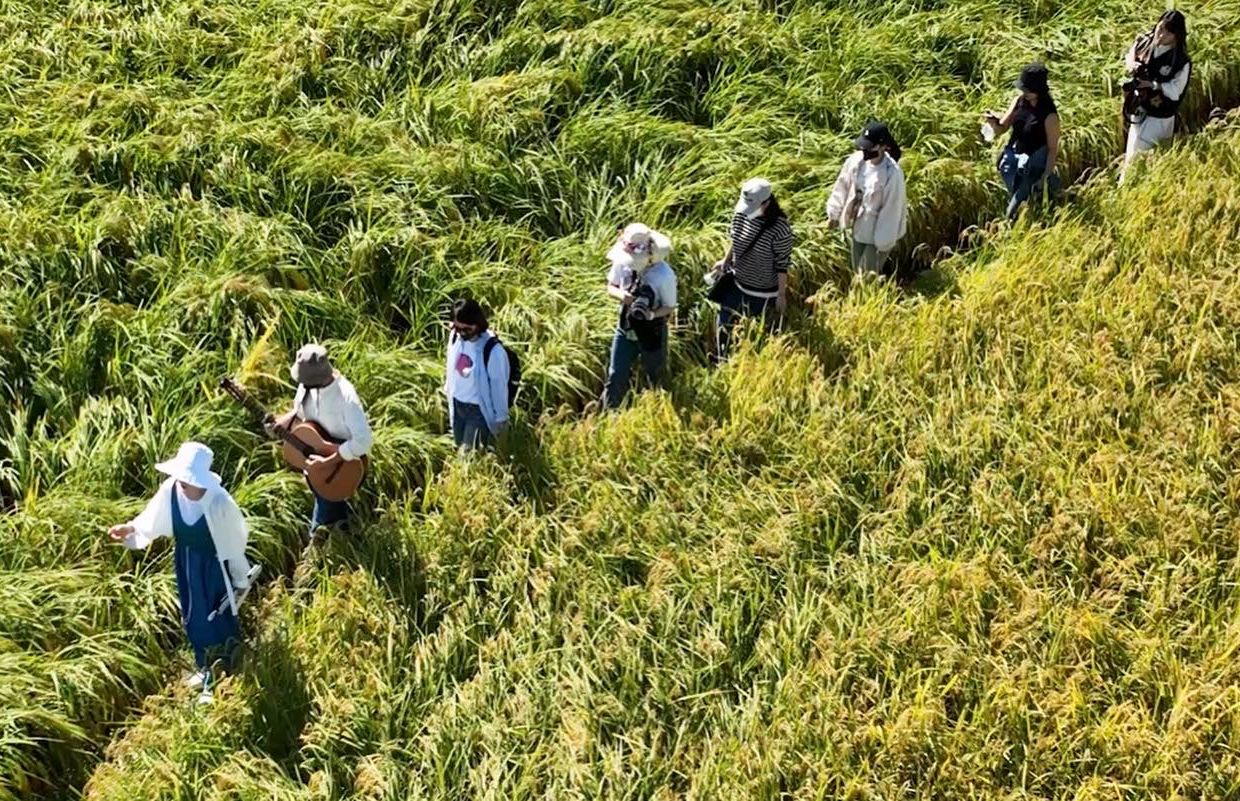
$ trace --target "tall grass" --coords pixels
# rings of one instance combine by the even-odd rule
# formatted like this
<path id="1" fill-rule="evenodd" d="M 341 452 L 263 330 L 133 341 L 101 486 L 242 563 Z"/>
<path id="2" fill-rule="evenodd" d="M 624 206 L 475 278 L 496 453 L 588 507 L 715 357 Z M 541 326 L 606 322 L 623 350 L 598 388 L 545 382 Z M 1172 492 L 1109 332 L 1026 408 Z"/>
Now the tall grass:
<path id="1" fill-rule="evenodd" d="M 1119 195 L 1086 188 L 1056 228 L 977 238 L 977 251 L 940 262 L 933 274 L 952 291 L 923 298 L 869 289 L 847 295 L 844 243 L 815 224 L 851 137 L 870 114 L 887 117 L 904 143 L 914 208 L 906 258 L 927 261 L 994 213 L 999 193 L 975 132 L 980 109 L 1002 104 L 1023 61 L 1048 58 L 1065 119 L 1067 177 L 1107 166 L 1119 149 L 1112 81 L 1122 51 L 1153 14 L 1137 2 L 664 3 L 161 2 L 9 3 L 0 6 L 0 153 L 0 530 L 0 570 L 12 592 L 0 605 L 0 799 L 74 791 L 96 796 L 637 796 L 1228 795 L 1230 576 L 1230 391 L 1236 142 L 1198 143 Z M 307 498 L 238 411 L 211 391 L 219 373 L 237 373 L 271 404 L 286 399 L 288 355 L 306 339 L 326 339 L 367 401 L 379 438 L 362 539 L 335 545 L 324 563 L 267 587 L 248 621 L 256 649 L 211 711 L 190 713 L 172 689 L 179 635 L 166 552 L 137 557 L 106 548 L 98 532 L 132 512 L 158 480 L 149 466 L 189 436 L 206 441 L 253 522 L 259 559 L 287 575 Z M 758 171 L 775 180 L 799 233 L 795 288 L 822 301 L 785 339 L 714 374 L 702 371 L 695 337 L 708 316 L 694 277 L 717 257 L 737 183 Z M 672 390 L 608 420 L 574 418 L 598 392 L 612 310 L 602 297 L 600 255 L 618 225 L 638 217 L 672 232 L 685 296 Z M 439 394 L 442 307 L 462 292 L 482 297 L 527 361 L 527 398 L 511 459 L 448 464 Z M 1189 4 L 1197 69 L 1188 118 L 1237 96 L 1235 1 Z M 121 722 L 131 722 L 88 780 Z"/>

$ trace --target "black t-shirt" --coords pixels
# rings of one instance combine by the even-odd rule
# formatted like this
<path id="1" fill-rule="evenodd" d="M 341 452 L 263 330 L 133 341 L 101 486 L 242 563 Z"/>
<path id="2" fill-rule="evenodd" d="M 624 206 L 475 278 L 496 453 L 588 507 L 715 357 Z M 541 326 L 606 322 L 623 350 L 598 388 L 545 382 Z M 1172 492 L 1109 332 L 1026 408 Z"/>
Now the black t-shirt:
<path id="1" fill-rule="evenodd" d="M 1019 153 L 1031 154 L 1046 146 L 1048 142 L 1045 124 L 1047 117 L 1057 113 L 1057 108 L 1052 98 L 1048 95 L 1043 95 L 1036 106 L 1029 103 L 1022 96 L 1018 101 L 1012 120 L 1010 145 Z"/>

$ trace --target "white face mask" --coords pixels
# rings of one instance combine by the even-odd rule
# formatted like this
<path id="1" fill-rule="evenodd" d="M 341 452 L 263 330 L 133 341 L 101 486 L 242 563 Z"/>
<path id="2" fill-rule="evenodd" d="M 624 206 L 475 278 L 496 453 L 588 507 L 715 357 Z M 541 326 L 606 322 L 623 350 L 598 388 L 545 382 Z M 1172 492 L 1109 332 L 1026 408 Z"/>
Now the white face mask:
<path id="1" fill-rule="evenodd" d="M 745 215 L 750 219 L 755 219 L 759 217 L 763 214 L 763 204 L 760 204 L 752 210 Z"/>

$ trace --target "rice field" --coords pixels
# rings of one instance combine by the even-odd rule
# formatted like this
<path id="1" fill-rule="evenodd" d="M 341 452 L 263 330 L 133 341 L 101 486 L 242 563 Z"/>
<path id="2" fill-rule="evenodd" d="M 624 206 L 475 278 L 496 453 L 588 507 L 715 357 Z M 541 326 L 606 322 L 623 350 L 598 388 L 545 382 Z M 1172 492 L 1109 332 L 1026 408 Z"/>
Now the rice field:
<path id="1" fill-rule="evenodd" d="M 1157 10 L 1131 1 L 639 3 L 617 2 L 47 2 L 0 4 L 0 491 L 0 800 L 83 796 L 90 799 L 823 798 L 1229 798 L 1240 794 L 1236 538 L 1240 226 L 1240 131 L 1233 120 L 1183 140 L 1113 188 L 1120 56 Z M 253 648 L 208 709 L 191 707 L 167 550 L 134 556 L 107 546 L 103 528 L 133 513 L 159 481 L 150 466 L 189 437 L 206 442 L 254 528 L 253 552 L 271 577 L 243 617 Z M 323 339 L 366 402 L 377 438 L 361 533 L 296 566 L 309 495 L 215 381 L 234 373 L 274 407 L 289 398 L 289 356 L 308 339 Z M 752 173 L 771 178 L 798 234 L 790 331 L 710 371 L 702 349 L 711 311 L 696 280 L 719 254 L 737 186 Z M 600 417 L 588 406 L 600 390 L 613 309 L 602 292 L 604 252 L 617 226 L 637 218 L 671 233 L 683 293 L 668 393 L 642 393 L 624 413 Z M 824 227 L 822 205 L 855 133 L 870 115 L 887 118 L 903 145 L 913 214 L 902 265 L 933 268 L 907 287 L 849 287 L 844 240 Z M 460 293 L 482 298 L 527 367 L 512 449 L 498 458 L 454 458 L 440 395 L 443 308 Z M 1009 229 L 988 225 L 1003 200 L 977 129 L 981 110 L 1004 104 L 1019 66 L 1047 60 L 1065 126 L 1064 177 L 1080 180 L 1066 205 Z M 1187 2 L 1195 67 L 1189 122 L 1240 97 L 1240 2 Z"/>

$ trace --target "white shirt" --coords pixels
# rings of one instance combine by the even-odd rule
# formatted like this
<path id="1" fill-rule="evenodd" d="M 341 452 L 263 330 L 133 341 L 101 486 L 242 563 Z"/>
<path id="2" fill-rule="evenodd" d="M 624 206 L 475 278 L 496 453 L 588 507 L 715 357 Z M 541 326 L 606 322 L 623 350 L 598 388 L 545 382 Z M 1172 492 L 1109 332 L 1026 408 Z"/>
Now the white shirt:
<path id="1" fill-rule="evenodd" d="M 479 381 L 471 380 L 475 370 L 485 369 L 482 364 L 483 354 L 483 338 L 479 337 L 472 340 L 461 339 L 454 361 L 450 368 L 458 379 L 450 382 L 453 399 L 462 403 L 481 405 L 481 390 Z"/>
<path id="2" fill-rule="evenodd" d="M 338 450 L 342 459 L 354 460 L 369 453 L 374 437 L 357 393 L 352 384 L 342 376 L 337 375 L 333 383 L 322 389 L 307 390 L 304 386 L 299 386 L 293 403 L 298 418 L 318 423 L 332 438 L 343 441 Z"/>
<path id="3" fill-rule="evenodd" d="M 209 531 L 216 548 L 218 558 L 232 588 L 242 589 L 249 586 L 248 574 L 250 569 L 245 552 L 248 539 L 248 529 L 239 508 L 229 493 L 221 487 L 208 490 L 199 502 L 190 502 L 199 509 L 199 516 L 206 514 Z M 172 535 L 172 506 L 174 495 L 185 520 L 189 523 L 188 509 L 181 501 L 188 501 L 176 487 L 177 482 L 171 477 L 164 481 L 139 515 L 129 522 L 135 530 L 125 538 L 124 544 L 128 549 L 143 550 L 155 539 Z"/>
<path id="4" fill-rule="evenodd" d="M 180 484 L 177 482 L 175 491 L 176 499 L 182 521 L 188 525 L 193 525 L 203 516 L 204 512 L 201 501 L 191 500 L 184 492 Z"/>
<path id="5" fill-rule="evenodd" d="M 609 271 L 608 283 L 628 291 L 632 290 L 636 282 L 636 277 L 640 275 L 645 284 L 651 287 L 655 294 L 656 308 L 675 308 L 677 304 L 677 279 L 671 267 L 664 261 L 660 261 L 638 272 L 631 267 L 613 263 Z"/>
<path id="6" fill-rule="evenodd" d="M 860 243 L 873 245 L 881 252 L 888 252 L 894 248 L 907 229 L 907 200 L 904 176 L 897 162 L 886 153 L 877 165 L 865 160 L 861 152 L 857 150 L 846 160 L 827 204 L 827 217 L 837 222 L 842 221 L 845 209 L 860 187 L 861 201 L 853 227 L 853 238 Z"/>

